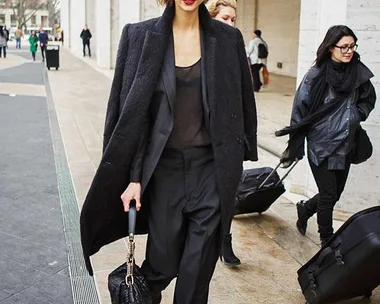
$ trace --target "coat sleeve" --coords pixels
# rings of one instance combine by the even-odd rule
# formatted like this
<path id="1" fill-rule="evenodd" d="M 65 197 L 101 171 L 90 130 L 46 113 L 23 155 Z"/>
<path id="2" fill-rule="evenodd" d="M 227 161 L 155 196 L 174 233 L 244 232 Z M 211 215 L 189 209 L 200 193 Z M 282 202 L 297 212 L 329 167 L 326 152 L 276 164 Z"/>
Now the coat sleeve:
<path id="1" fill-rule="evenodd" d="M 357 107 L 359 112 L 361 116 L 362 121 L 365 121 L 368 117 L 370 113 L 374 108 L 376 100 L 376 94 L 375 89 L 371 81 L 368 81 L 362 85 L 359 89 L 359 99 L 357 103 Z"/>
<path id="2" fill-rule="evenodd" d="M 142 118 L 144 120 L 142 126 L 143 124 L 143 129 L 141 133 L 140 134 L 140 140 L 138 144 L 137 150 L 133 158 L 131 163 L 130 174 L 130 182 L 140 183 L 142 178 L 142 171 L 144 159 L 145 159 L 146 149 L 148 145 L 149 132 L 150 128 L 150 124 L 149 115 L 146 115 L 146 116 Z"/>
<path id="3" fill-rule="evenodd" d="M 244 42 L 241 32 L 238 30 L 237 42 L 239 61 L 241 73 L 242 99 L 243 104 L 244 124 L 244 131 L 245 151 L 244 160 L 258 161 L 257 142 L 257 116 L 255 99 L 253 91 L 253 86 L 251 77 L 249 69 L 247 63 L 247 59 L 245 51 Z"/>
<path id="4" fill-rule="evenodd" d="M 121 90 L 122 88 L 123 76 L 125 68 L 126 57 L 128 52 L 128 33 L 129 25 L 127 24 L 124 28 L 122 34 L 119 45 L 116 62 L 114 76 L 111 88 L 110 95 L 107 108 L 104 131 L 103 142 L 103 153 L 106 148 L 119 118 L 120 96 Z"/>

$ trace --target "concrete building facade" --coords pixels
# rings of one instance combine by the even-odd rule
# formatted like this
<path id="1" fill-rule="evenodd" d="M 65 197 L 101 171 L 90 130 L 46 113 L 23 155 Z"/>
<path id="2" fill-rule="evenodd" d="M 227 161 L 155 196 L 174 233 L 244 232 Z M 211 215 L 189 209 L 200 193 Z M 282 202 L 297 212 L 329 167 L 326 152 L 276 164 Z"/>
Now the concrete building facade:
<path id="1" fill-rule="evenodd" d="M 380 20 L 378 16 L 380 12 L 380 1 L 366 0 L 238 0 L 237 25 L 242 32 L 247 44 L 251 38 L 253 30 L 259 28 L 263 33 L 263 37 L 269 46 L 268 68 L 269 72 L 297 78 L 297 84 L 313 63 L 317 48 L 329 27 L 335 24 L 345 24 L 351 27 L 359 38 L 359 49 L 363 62 L 368 65 L 376 76 L 373 80 L 376 90 L 380 95 Z M 93 34 L 92 46 L 99 68 L 113 69 L 120 35 L 125 24 L 136 22 L 159 16 L 164 9 L 153 0 L 61 0 L 61 21 L 62 27 L 65 32 L 65 42 L 76 54 L 81 54 L 82 45 L 79 35 L 84 25 L 88 25 Z M 360 166 L 355 166 L 352 171 L 344 199 L 348 203 L 341 207 L 350 212 L 354 210 L 358 203 L 363 206 L 376 204 L 380 203 L 379 177 L 380 167 L 380 106 L 378 106 L 364 125 L 372 139 L 374 147 L 374 154 L 370 161 Z M 294 174 L 298 175 L 299 183 L 294 186 L 295 191 L 309 196 L 317 191 L 306 161 L 303 161 Z"/>
<path id="2" fill-rule="evenodd" d="M 25 16 L 30 17 L 27 21 L 24 28 L 28 34 L 32 30 L 38 29 L 42 26 L 45 30 L 50 29 L 49 20 L 49 13 L 48 8 L 44 1 L 40 0 L 29 4 L 27 1 L 26 5 Z M 5 25 L 10 31 L 12 33 L 16 30 L 19 25 L 16 18 L 15 11 L 17 14 L 17 9 L 14 11 L 12 7 L 12 0 L 4 0 L 0 2 L 0 25 Z"/>

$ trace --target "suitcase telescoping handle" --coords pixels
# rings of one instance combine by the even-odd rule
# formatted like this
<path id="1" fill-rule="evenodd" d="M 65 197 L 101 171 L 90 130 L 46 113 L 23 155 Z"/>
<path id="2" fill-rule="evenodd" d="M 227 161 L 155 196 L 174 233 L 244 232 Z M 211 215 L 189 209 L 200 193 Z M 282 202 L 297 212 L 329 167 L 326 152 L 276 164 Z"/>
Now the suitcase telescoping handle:
<path id="1" fill-rule="evenodd" d="M 287 177 L 297 164 L 299 160 L 297 158 L 285 174 L 278 182 L 275 186 L 277 186 L 282 183 L 285 179 Z M 280 162 L 272 171 L 267 177 L 260 185 L 258 188 L 259 191 L 267 182 L 278 169 L 281 165 L 282 163 Z"/>

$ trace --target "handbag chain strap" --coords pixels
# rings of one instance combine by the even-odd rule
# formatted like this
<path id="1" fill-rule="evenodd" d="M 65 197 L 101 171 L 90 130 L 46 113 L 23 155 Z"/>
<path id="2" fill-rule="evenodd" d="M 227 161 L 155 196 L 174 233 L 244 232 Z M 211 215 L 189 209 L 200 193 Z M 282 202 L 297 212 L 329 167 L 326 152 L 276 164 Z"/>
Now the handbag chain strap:
<path id="1" fill-rule="evenodd" d="M 129 251 L 127 257 L 127 261 L 126 265 L 127 269 L 125 281 L 127 286 L 129 287 L 132 283 L 133 286 L 134 282 L 133 272 L 134 266 L 134 255 L 135 247 L 134 234 L 130 232 L 128 245 Z"/>

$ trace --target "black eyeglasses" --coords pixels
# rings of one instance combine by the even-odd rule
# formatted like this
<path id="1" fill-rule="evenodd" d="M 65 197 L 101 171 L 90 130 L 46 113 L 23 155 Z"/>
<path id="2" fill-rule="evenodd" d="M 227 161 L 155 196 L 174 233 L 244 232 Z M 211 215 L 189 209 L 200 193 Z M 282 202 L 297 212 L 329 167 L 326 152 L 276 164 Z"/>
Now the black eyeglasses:
<path id="1" fill-rule="evenodd" d="M 356 51 L 358 47 L 358 45 L 356 44 L 352 46 L 339 46 L 335 45 L 336 48 L 339 48 L 342 54 L 345 54 L 349 52 L 349 50 L 354 51 Z"/>

